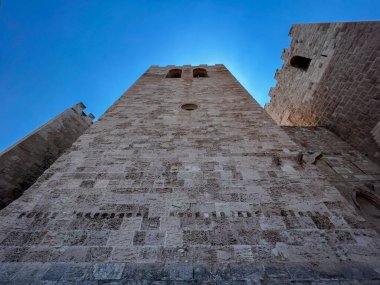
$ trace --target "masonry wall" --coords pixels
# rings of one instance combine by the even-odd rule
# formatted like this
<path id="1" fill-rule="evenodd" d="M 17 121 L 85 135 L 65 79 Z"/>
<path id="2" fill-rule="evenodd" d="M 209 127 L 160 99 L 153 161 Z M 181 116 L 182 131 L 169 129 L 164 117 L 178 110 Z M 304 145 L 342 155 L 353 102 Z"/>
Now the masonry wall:
<path id="1" fill-rule="evenodd" d="M 314 163 L 318 169 L 331 184 L 335 186 L 346 200 L 353 205 L 360 215 L 366 218 L 366 223 L 370 223 L 372 228 L 376 229 L 380 234 L 380 167 L 375 163 L 338 137 L 326 128 L 320 127 L 281 127 L 297 145 L 301 148 L 303 156 L 303 163 Z"/>
<path id="2" fill-rule="evenodd" d="M 377 234 L 312 163 L 301 164 L 296 160 L 301 149 L 263 110 L 223 65 L 203 66 L 208 71 L 208 77 L 192 78 L 193 66 L 153 66 L 94 124 L 23 195 L 0 212 L 0 275 L 9 281 L 67 282 L 74 280 L 84 284 L 118 282 L 148 284 L 152 282 L 181 284 L 196 283 L 280 284 L 347 280 L 380 281 L 379 270 L 380 239 Z M 182 78 L 164 78 L 171 68 L 182 69 Z M 190 112 L 181 108 L 184 103 L 197 104 L 198 108 Z"/>
<path id="3" fill-rule="evenodd" d="M 270 92 L 271 100 L 264 108 L 278 124 L 292 126 L 324 126 L 331 130 L 351 145 L 378 162 L 380 162 L 380 139 L 378 129 L 380 118 L 380 92 L 379 88 L 380 72 L 378 67 L 380 63 L 380 22 L 353 22 L 351 23 L 334 23 L 293 25 L 289 34 L 292 38 L 290 47 L 284 50 L 282 57 L 284 63 L 282 69 L 277 71 L 275 77 L 277 84 Z M 291 66 L 290 59 L 296 55 L 312 59 L 307 71 Z"/>
<path id="4" fill-rule="evenodd" d="M 93 115 L 86 116 L 82 111 L 86 108 L 81 102 L 75 106 L 66 110 L 12 146 L 0 153 L 0 208 L 4 207 L 17 198 L 36 181 L 39 176 L 92 124 Z"/>

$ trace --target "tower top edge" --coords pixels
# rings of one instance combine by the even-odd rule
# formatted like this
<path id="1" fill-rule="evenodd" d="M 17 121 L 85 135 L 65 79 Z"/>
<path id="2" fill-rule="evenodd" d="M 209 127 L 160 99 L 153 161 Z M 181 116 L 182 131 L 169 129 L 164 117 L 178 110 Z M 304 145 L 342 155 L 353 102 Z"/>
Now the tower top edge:
<path id="1" fill-rule="evenodd" d="M 163 66 L 155 65 L 151 65 L 150 68 L 190 68 L 207 67 L 225 67 L 224 64 L 216 64 L 212 65 L 204 64 L 195 65 L 186 64 L 182 65 L 169 65 Z"/>

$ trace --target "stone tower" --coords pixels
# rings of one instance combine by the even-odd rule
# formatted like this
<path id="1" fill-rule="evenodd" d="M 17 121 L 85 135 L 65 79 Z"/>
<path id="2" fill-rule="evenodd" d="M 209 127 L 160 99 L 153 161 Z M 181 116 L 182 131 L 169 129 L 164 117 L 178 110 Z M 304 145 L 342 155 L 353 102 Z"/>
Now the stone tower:
<path id="1" fill-rule="evenodd" d="M 380 21 L 370 21 L 368 22 L 352 22 L 305 24 L 293 24 L 289 34 L 292 38 L 290 47 L 285 49 L 281 57 L 284 62 L 282 68 L 276 71 L 275 78 L 278 84 L 270 90 L 271 101 L 264 108 L 278 124 L 289 126 L 325 126 L 344 140 L 380 165 L 380 92 L 379 88 L 380 74 Z"/>
<path id="2" fill-rule="evenodd" d="M 299 154 L 300 149 L 289 137 L 263 110 L 223 65 L 193 67 L 187 65 L 180 67 L 171 66 L 163 67 L 153 66 L 94 124 L 23 195 L 0 212 L 1 282 L 47 281 L 114 282 L 163 281 L 172 280 L 176 284 L 192 284 L 196 282 L 253 284 L 283 284 L 291 281 L 308 282 L 326 280 L 360 280 L 369 284 L 380 281 L 380 239 L 376 233 L 313 164 L 304 162 Z"/>

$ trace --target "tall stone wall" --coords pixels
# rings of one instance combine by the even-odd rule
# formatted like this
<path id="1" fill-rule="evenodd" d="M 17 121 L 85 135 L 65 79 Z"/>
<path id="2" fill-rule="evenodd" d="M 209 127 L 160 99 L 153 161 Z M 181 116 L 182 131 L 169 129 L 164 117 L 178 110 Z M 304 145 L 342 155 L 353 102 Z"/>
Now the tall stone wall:
<path id="1" fill-rule="evenodd" d="M 302 150 L 303 158 L 304 163 L 314 163 L 327 180 L 339 190 L 343 197 L 356 208 L 361 215 L 366 218 L 366 222 L 372 224 L 372 226 L 380 234 L 380 167 L 375 163 L 338 137 L 330 131 L 322 127 L 281 127 Z"/>
<path id="2" fill-rule="evenodd" d="M 284 50 L 282 57 L 284 63 L 282 69 L 277 71 L 275 77 L 277 84 L 270 92 L 271 100 L 264 108 L 278 124 L 290 126 L 325 126 L 331 130 L 351 145 L 380 163 L 380 134 L 378 125 L 380 120 L 380 92 L 379 88 L 380 72 L 380 22 L 353 22 L 351 23 L 334 23 L 293 25 L 289 34 L 292 38 L 290 47 Z M 310 65 L 306 70 L 295 67 L 291 64 L 292 56 L 301 56 L 311 59 Z"/>
<path id="3" fill-rule="evenodd" d="M 90 126 L 94 117 L 92 114 L 87 115 L 82 111 L 86 108 L 81 102 L 73 107 L 66 110 L 12 146 L 0 153 L 0 208 L 4 207 L 17 198 L 36 181 L 39 176 Z"/>
<path id="4" fill-rule="evenodd" d="M 312 163 L 300 164 L 297 158 L 301 149 L 263 110 L 223 65 L 205 66 L 208 77 L 193 77 L 195 66 L 182 66 L 152 67 L 94 124 L 45 173 L 40 179 L 19 198 L 0 212 L 0 277 L 9 282 L 64 283 L 74 280 L 81 284 L 137 284 L 225 284 L 264 284 L 315 283 L 347 281 L 378 282 L 380 278 L 380 238 L 339 192 Z M 173 78 L 166 78 L 169 70 L 178 69 L 169 73 Z M 206 75 L 201 69 L 197 75 Z"/>

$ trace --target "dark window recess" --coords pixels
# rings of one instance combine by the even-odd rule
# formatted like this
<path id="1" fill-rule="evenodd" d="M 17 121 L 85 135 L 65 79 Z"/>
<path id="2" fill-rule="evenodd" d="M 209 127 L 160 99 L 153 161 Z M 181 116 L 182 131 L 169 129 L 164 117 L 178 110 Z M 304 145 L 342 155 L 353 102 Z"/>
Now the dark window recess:
<path id="1" fill-rule="evenodd" d="M 204 77 L 208 77 L 208 75 L 206 69 L 202 68 L 197 68 L 193 70 L 193 77 L 195 78 Z"/>
<path id="2" fill-rule="evenodd" d="M 166 78 L 181 78 L 182 70 L 180 69 L 172 69 L 167 73 Z"/>
<path id="3" fill-rule="evenodd" d="M 188 103 L 184 104 L 180 107 L 183 109 L 188 111 L 192 111 L 197 109 L 199 107 L 196 104 L 192 103 Z"/>
<path id="4" fill-rule="evenodd" d="M 307 70 L 310 64 L 311 60 L 312 59 L 300 56 L 293 56 L 290 61 L 290 65 L 297 68 L 301 69 L 305 71 Z"/>

